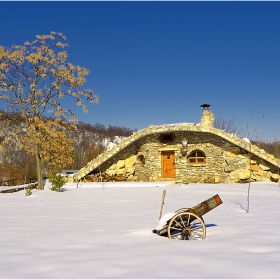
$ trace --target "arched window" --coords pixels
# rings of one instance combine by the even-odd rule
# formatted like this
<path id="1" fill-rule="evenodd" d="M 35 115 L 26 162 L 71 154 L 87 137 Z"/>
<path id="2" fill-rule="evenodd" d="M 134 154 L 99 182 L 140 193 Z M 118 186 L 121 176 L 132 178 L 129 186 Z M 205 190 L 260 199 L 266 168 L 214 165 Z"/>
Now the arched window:
<path id="1" fill-rule="evenodd" d="M 206 162 L 206 158 L 205 154 L 201 151 L 200 150 L 196 150 L 192 152 L 191 152 L 187 158 L 187 162 L 190 164 L 205 164 Z"/>

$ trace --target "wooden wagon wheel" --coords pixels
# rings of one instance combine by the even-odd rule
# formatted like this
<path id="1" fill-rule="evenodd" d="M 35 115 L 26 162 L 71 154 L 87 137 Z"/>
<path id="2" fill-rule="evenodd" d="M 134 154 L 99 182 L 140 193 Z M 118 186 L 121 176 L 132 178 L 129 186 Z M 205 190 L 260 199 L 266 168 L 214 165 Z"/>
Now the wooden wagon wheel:
<path id="1" fill-rule="evenodd" d="M 168 238 L 172 239 L 187 240 L 196 240 L 205 239 L 206 235 L 206 230 L 204 222 L 201 217 L 200 217 L 193 213 L 189 212 L 185 212 L 183 213 L 179 213 L 177 214 L 169 221 L 167 233 L 168 233 Z"/>
<path id="2" fill-rule="evenodd" d="M 187 212 L 192 208 L 181 208 L 176 211 L 175 212 L 176 214 L 186 212 Z M 203 222 L 204 224 L 204 220 L 203 217 L 200 217 L 200 218 Z"/>

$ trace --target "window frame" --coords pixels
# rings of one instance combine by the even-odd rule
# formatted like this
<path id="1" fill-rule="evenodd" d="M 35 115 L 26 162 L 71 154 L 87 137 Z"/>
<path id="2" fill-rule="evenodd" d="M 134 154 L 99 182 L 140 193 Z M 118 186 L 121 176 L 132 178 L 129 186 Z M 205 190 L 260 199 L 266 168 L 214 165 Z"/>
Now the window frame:
<path id="1" fill-rule="evenodd" d="M 187 157 L 187 164 L 200 165 L 205 165 L 206 163 L 206 156 L 204 152 L 200 150 L 196 149 L 198 150 L 195 150 L 191 151 Z M 200 153 L 204 156 L 198 156 L 198 153 Z M 203 161 L 200 160 L 202 159 Z"/>

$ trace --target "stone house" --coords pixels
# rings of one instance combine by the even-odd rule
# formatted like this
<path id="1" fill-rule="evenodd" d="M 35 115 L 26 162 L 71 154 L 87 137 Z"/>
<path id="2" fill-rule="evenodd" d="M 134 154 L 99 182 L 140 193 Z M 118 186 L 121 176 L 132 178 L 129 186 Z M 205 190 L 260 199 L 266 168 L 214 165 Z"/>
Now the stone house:
<path id="1" fill-rule="evenodd" d="M 68 178 L 69 177 L 71 177 L 75 175 L 79 170 L 62 170 L 61 173 L 61 175 Z"/>
<path id="2" fill-rule="evenodd" d="M 96 158 L 91 161 L 73 177 L 74 181 L 86 180 L 95 174 L 103 172 L 109 177 L 116 178 L 120 180 L 133 181 L 170 181 L 180 183 L 233 183 L 248 182 L 249 180 L 258 181 L 279 181 L 279 174 L 280 160 L 256 146 L 245 140 L 238 137 L 234 134 L 231 134 L 213 127 L 214 116 L 212 112 L 209 108 L 203 108 L 201 120 L 199 124 L 182 123 L 157 126 L 152 126 L 134 133 L 119 144 L 101 154 Z"/>

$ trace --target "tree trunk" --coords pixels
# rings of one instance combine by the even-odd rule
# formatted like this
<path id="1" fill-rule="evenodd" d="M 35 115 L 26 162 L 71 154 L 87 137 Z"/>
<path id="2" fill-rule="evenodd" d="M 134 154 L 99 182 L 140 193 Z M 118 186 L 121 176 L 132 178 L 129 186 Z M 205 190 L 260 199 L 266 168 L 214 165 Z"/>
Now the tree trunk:
<path id="1" fill-rule="evenodd" d="M 36 159 L 37 175 L 38 186 L 38 190 L 42 190 L 44 189 L 42 179 L 42 168 L 40 152 L 40 145 L 38 144 L 36 144 L 35 148 L 36 154 L 35 152 Z"/>

